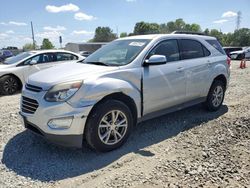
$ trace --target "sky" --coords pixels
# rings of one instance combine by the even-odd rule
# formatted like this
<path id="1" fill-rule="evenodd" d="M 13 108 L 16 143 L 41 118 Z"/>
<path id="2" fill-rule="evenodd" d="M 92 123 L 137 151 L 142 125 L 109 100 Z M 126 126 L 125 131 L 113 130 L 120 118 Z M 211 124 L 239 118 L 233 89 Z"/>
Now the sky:
<path id="1" fill-rule="evenodd" d="M 250 29 L 250 0 L 158 0 L 9 0 L 1 2 L 0 11 L 0 48 L 11 46 L 16 46 L 20 48 L 25 44 L 32 43 L 30 22 L 33 22 L 36 44 L 41 45 L 43 38 L 49 38 L 57 48 L 59 45 L 59 36 L 62 36 L 63 42 L 63 46 L 69 42 L 85 42 L 93 38 L 96 27 L 101 26 L 108 26 L 116 33 L 126 32 L 128 33 L 132 32 L 136 22 L 145 21 L 145 22 L 166 23 L 182 17 L 186 23 L 197 23 L 201 26 L 203 30 L 207 28 L 211 29 L 215 28 L 227 33 L 235 31 L 237 12 L 241 11 L 242 15 L 241 24 L 241 28 L 245 27 Z"/>

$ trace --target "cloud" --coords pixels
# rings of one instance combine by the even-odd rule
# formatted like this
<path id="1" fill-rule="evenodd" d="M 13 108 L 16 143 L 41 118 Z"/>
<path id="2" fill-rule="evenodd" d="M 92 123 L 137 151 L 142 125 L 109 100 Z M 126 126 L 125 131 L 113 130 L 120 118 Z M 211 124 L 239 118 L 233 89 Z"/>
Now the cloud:
<path id="1" fill-rule="evenodd" d="M 227 18 L 236 17 L 238 14 L 236 12 L 230 11 L 228 11 L 222 14 L 222 18 Z"/>
<path id="2" fill-rule="evenodd" d="M 218 24 L 222 24 L 226 22 L 228 22 L 228 20 L 224 19 L 219 19 L 221 20 L 216 20 L 212 23 Z"/>
<path id="3" fill-rule="evenodd" d="M 4 40 L 8 38 L 10 36 L 8 34 L 4 33 L 0 33 L 0 40 Z"/>
<path id="4" fill-rule="evenodd" d="M 128 2 L 136 2 L 138 0 L 125 0 Z"/>
<path id="5" fill-rule="evenodd" d="M 82 30 L 79 31 L 75 30 L 70 34 L 75 35 L 91 35 L 95 33 L 93 32 Z"/>
<path id="6" fill-rule="evenodd" d="M 13 30 L 9 30 L 4 33 L 10 34 L 14 34 L 15 32 Z"/>
<path id="7" fill-rule="evenodd" d="M 55 27 L 47 26 L 43 27 L 44 30 L 51 31 L 64 31 L 67 29 L 63 26 L 59 26 L 59 25 Z"/>
<path id="8" fill-rule="evenodd" d="M 3 25 L 9 25 L 22 26 L 27 26 L 27 24 L 23 22 L 9 21 L 8 23 L 4 22 L 1 22 L 0 24 Z"/>
<path id="9" fill-rule="evenodd" d="M 52 13 L 67 12 L 74 12 L 79 11 L 79 7 L 78 6 L 71 3 L 69 4 L 64 5 L 60 6 L 48 5 L 44 8 L 49 12 Z"/>
<path id="10" fill-rule="evenodd" d="M 77 20 L 83 21 L 84 20 L 89 21 L 97 19 L 97 18 L 91 15 L 88 15 L 82 12 L 77 12 L 79 13 L 75 13 L 74 18 Z"/>

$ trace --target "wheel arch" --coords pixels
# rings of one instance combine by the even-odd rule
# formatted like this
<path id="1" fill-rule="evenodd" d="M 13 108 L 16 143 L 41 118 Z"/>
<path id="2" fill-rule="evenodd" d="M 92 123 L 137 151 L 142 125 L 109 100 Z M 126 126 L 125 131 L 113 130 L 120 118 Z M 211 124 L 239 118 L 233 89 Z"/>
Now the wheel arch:
<path id="1" fill-rule="evenodd" d="M 223 74 L 221 74 L 217 76 L 213 79 L 212 85 L 213 84 L 215 80 L 222 81 L 226 89 L 227 85 L 227 79 L 225 75 Z"/>
<path id="2" fill-rule="evenodd" d="M 112 99 L 112 100 L 116 100 L 121 102 L 125 104 L 131 111 L 133 117 L 134 125 L 136 125 L 137 121 L 138 113 L 135 101 L 129 96 L 125 94 L 122 92 L 117 92 L 108 95 L 104 97 L 95 104 L 91 110 L 87 118 L 87 123 L 89 120 L 89 118 L 95 109 L 97 109 L 99 105 L 100 104 Z M 85 131 L 84 129 L 84 133 L 85 133 Z M 86 126 L 84 128 L 85 130 L 85 128 Z"/>

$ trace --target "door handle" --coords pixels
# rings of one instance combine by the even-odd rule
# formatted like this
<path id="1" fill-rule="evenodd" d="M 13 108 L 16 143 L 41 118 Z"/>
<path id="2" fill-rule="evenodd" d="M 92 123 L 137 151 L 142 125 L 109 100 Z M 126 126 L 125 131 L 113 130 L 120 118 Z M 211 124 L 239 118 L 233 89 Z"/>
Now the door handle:
<path id="1" fill-rule="evenodd" d="M 178 67 L 176 71 L 176 72 L 180 72 L 179 73 L 184 71 L 184 68 L 182 67 Z"/>

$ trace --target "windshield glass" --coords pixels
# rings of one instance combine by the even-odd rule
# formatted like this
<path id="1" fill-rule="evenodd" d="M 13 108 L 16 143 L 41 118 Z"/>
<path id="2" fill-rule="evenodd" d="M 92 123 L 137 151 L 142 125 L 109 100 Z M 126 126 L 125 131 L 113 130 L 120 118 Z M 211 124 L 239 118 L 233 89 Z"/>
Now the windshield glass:
<path id="1" fill-rule="evenodd" d="M 12 64 L 16 63 L 21 60 L 28 57 L 34 53 L 28 52 L 24 52 L 22 53 L 21 53 L 15 56 L 8 58 L 4 61 L 4 64 Z"/>
<path id="2" fill-rule="evenodd" d="M 126 40 L 120 40 L 114 41 L 101 48 L 94 53 L 92 54 L 83 61 L 83 63 L 100 65 L 113 66 L 120 66 L 128 64 L 133 61 L 136 57 L 145 47 L 150 41 L 151 40 L 143 39 L 130 39 Z"/>

